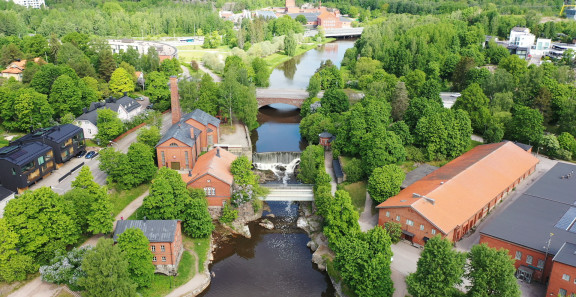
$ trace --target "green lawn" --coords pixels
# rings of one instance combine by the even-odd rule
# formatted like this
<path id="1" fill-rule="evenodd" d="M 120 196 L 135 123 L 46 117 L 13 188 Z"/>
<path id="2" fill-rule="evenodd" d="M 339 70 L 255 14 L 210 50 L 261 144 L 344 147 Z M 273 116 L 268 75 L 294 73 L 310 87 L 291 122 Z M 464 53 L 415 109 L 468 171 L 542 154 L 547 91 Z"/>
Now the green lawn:
<path id="1" fill-rule="evenodd" d="M 149 188 L 149 184 L 144 184 L 129 190 L 111 190 L 110 197 L 112 204 L 112 210 L 114 216 L 118 215 L 127 205 L 145 192 Z"/>
<path id="2" fill-rule="evenodd" d="M 194 258 L 188 251 L 184 251 L 183 255 L 178 267 L 178 275 L 173 277 L 160 274 L 155 274 L 153 280 L 152 285 L 148 288 L 138 290 L 140 294 L 145 297 L 150 296 L 150 297 L 163 296 L 169 293 L 173 289 L 178 287 L 184 284 L 194 277 L 195 271 L 193 268 L 196 263 Z"/>
<path id="3" fill-rule="evenodd" d="M 183 240 L 185 248 L 195 251 L 198 256 L 199 260 L 199 266 L 198 268 L 200 274 L 204 271 L 203 263 L 207 260 L 208 254 L 210 247 L 210 238 L 191 238 L 185 235 Z"/>
<path id="4" fill-rule="evenodd" d="M 343 188 L 350 194 L 352 201 L 352 203 L 356 209 L 359 214 L 363 212 L 364 210 L 365 201 L 366 197 L 366 187 L 367 185 L 365 181 L 361 181 L 359 182 L 342 185 Z"/>
<path id="5" fill-rule="evenodd" d="M 484 143 L 477 141 L 475 141 L 471 139 L 466 151 L 468 151 L 479 145 L 481 145 Z"/>

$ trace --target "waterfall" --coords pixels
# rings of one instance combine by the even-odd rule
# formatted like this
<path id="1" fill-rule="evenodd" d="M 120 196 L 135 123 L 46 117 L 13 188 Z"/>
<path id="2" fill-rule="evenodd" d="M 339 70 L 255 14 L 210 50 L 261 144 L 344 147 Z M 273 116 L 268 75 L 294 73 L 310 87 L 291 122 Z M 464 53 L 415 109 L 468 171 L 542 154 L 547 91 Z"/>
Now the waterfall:
<path id="1" fill-rule="evenodd" d="M 289 179 L 294 176 L 294 171 L 296 167 L 300 162 L 300 152 L 266 152 L 264 153 L 255 153 L 253 156 L 253 164 L 256 169 L 261 170 L 271 170 L 277 176 L 279 181 L 281 181 L 286 185 Z"/>

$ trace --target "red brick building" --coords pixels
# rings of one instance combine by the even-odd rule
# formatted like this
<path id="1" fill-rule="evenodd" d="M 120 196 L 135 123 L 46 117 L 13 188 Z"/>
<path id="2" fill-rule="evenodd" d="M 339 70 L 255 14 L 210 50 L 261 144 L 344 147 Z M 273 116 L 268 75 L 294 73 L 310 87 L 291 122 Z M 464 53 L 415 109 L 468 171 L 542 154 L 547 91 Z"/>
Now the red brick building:
<path id="1" fill-rule="evenodd" d="M 182 174 L 182 178 L 186 183 L 188 187 L 202 189 L 205 191 L 209 206 L 223 206 L 225 201 L 229 202 L 231 197 L 233 183 L 234 179 L 230 171 L 231 164 L 236 159 L 235 155 L 223 149 L 216 148 L 199 157 L 196 166 L 187 174 Z"/>
<path id="2" fill-rule="evenodd" d="M 535 281 L 549 283 L 546 296 L 570 296 L 569 294 L 576 293 L 576 285 L 574 281 L 576 277 L 576 231 L 576 186 L 574 173 L 576 166 L 572 164 L 558 163 L 529 188 L 513 203 L 497 216 L 491 219 L 480 231 L 480 243 L 486 243 L 489 247 L 506 249 L 515 261 L 516 276 L 528 282 Z"/>
<path id="3" fill-rule="evenodd" d="M 206 151 L 219 141 L 219 128 L 220 120 L 199 109 L 193 111 L 182 116 L 179 101 L 179 97 L 176 77 L 171 77 L 172 125 L 156 146 L 158 165 L 159 168 L 166 167 L 176 170 L 189 170 L 194 167 L 201 152 Z"/>
<path id="4" fill-rule="evenodd" d="M 143 231 L 150 243 L 150 249 L 154 256 L 152 261 L 156 268 L 156 273 L 162 273 L 168 275 L 173 275 L 177 274 L 177 268 L 183 252 L 181 225 L 181 220 L 122 220 L 117 222 L 116 228 L 113 239 L 117 241 L 120 235 L 130 228 L 137 228 Z"/>
<path id="5" fill-rule="evenodd" d="M 378 205 L 379 213 L 379 224 L 383 225 L 389 221 L 401 223 L 403 232 L 403 238 L 420 245 L 424 245 L 428 239 L 438 234 L 454 242 L 459 240 L 525 178 L 535 170 L 538 159 L 511 142 L 502 142 L 493 144 L 480 145 L 459 157 L 407 187 L 395 196 Z"/>

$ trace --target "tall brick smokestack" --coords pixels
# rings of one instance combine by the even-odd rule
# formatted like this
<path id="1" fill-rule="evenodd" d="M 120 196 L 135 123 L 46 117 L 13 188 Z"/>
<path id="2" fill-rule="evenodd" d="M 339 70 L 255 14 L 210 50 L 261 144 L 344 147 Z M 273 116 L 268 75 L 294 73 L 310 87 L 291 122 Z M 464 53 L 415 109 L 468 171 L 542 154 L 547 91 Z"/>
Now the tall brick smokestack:
<path id="1" fill-rule="evenodd" d="M 171 101 L 172 124 L 173 125 L 179 122 L 181 118 L 181 110 L 180 106 L 178 88 L 177 77 L 175 76 L 171 76 L 170 79 Z"/>

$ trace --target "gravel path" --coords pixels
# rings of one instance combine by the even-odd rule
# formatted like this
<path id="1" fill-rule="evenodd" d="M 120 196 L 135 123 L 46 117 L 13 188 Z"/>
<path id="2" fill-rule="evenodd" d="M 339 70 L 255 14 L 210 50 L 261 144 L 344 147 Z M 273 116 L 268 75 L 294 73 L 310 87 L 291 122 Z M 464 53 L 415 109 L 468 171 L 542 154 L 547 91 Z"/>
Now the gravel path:
<path id="1" fill-rule="evenodd" d="M 194 267 L 195 265 L 195 276 L 186 283 L 179 287 L 175 289 L 164 297 L 196 296 L 199 292 L 197 291 L 203 291 L 208 284 L 210 280 L 210 274 L 206 271 L 200 274 L 199 271 L 199 265 L 203 265 L 203 263 L 198 263 L 199 261 L 198 255 L 192 250 L 188 250 L 195 258 Z"/>

